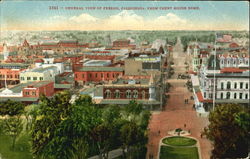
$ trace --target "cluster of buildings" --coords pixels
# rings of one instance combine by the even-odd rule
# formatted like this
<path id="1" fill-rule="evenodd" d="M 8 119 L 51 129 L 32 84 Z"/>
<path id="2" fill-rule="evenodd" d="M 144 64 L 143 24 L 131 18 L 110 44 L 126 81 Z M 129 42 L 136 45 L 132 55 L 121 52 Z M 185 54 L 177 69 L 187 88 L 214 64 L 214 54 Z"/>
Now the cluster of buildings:
<path id="1" fill-rule="evenodd" d="M 224 35 L 219 38 L 215 44 L 193 43 L 195 44 L 190 45 L 187 53 L 191 56 L 190 61 L 192 65 L 190 73 L 192 73 L 191 77 L 192 81 L 196 107 L 202 111 L 204 110 L 208 110 L 213 107 L 214 104 L 229 103 L 238 103 L 244 105 L 249 105 L 249 79 L 250 75 L 249 68 L 249 44 L 244 42 L 244 45 L 235 42 L 231 35 Z"/>
<path id="2" fill-rule="evenodd" d="M 131 100 L 137 100 L 146 105 L 155 106 L 159 106 L 162 102 L 162 91 L 164 91 L 164 86 L 161 84 L 164 79 L 164 72 L 167 65 L 167 60 L 171 46 L 156 40 L 152 45 L 148 42 L 144 42 L 137 46 L 129 40 L 125 39 L 114 40 L 111 46 L 102 47 L 98 44 L 93 45 L 81 44 L 75 40 L 63 40 L 52 43 L 43 43 L 35 45 L 30 45 L 26 39 L 21 46 L 17 46 L 16 50 L 4 44 L 4 48 L 0 53 L 3 57 L 0 64 L 0 102 L 9 99 L 19 101 L 26 103 L 38 103 L 39 97 L 43 94 L 49 97 L 53 96 L 56 92 L 64 90 L 69 90 L 76 94 L 87 94 L 91 96 L 96 104 L 127 104 Z"/>

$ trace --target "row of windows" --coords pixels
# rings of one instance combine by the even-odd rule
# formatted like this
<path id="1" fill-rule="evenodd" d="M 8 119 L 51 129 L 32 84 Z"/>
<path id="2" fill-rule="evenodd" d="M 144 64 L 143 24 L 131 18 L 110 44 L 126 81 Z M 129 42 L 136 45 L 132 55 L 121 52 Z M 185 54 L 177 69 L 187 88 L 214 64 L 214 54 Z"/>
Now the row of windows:
<path id="1" fill-rule="evenodd" d="M 29 91 L 25 92 L 25 95 L 32 95 L 36 96 L 36 92 L 34 91 L 30 92 Z"/>
<path id="2" fill-rule="evenodd" d="M 27 77 L 26 79 L 28 80 L 33 80 L 34 81 L 38 80 L 38 77 L 32 77 L 34 78 L 30 77 Z M 43 77 L 39 77 L 39 80 L 42 81 L 43 79 Z M 25 81 L 25 78 L 26 77 L 21 77 L 22 82 L 24 79 Z"/>
<path id="3" fill-rule="evenodd" d="M 131 91 L 132 90 L 127 90 L 125 93 L 127 99 L 131 99 L 132 98 L 136 99 L 140 96 L 137 95 L 139 94 L 137 90 Z M 105 93 L 105 97 L 107 98 L 111 98 L 112 96 L 112 92 L 110 90 L 106 90 Z M 114 98 L 118 98 L 117 99 L 121 97 L 121 92 L 118 90 L 117 89 L 114 93 Z M 144 91 L 141 92 L 142 99 L 145 99 L 146 95 L 146 92 Z"/>
<path id="4" fill-rule="evenodd" d="M 7 75 L 6 78 L 19 78 L 19 75 Z M 0 78 L 5 78 L 5 75 L 0 74 Z"/>
<path id="5" fill-rule="evenodd" d="M 245 63 L 247 66 L 249 62 L 247 59 L 245 62 L 244 62 L 241 60 L 238 61 L 234 60 L 233 61 L 229 60 L 221 60 L 221 64 L 224 65 L 225 64 L 229 65 L 230 64 L 237 64 L 235 63 L 241 64 L 242 62 Z"/>
<path id="6" fill-rule="evenodd" d="M 104 77 L 104 73 L 90 73 L 89 72 L 88 77 L 91 78 L 93 77 L 98 78 L 98 76 L 102 78 Z M 114 78 L 119 76 L 119 73 L 114 74 L 116 73 L 106 73 L 106 77 L 108 78 L 113 77 Z M 85 78 L 85 74 L 81 74 L 81 77 L 84 78 Z M 76 78 L 78 78 L 78 74 L 75 74 Z"/>
<path id="7" fill-rule="evenodd" d="M 242 99 L 244 98 L 242 97 L 246 97 L 244 99 L 249 99 L 248 98 L 248 94 L 247 93 L 243 96 L 243 93 L 234 93 L 228 92 L 224 95 L 224 94 L 222 91 L 220 94 L 220 99 Z M 212 99 L 213 98 L 213 94 L 211 93 L 209 93 L 209 98 Z M 206 98 L 206 92 L 204 92 L 204 98 Z M 232 97 L 234 98 L 231 98 L 231 96 L 232 94 L 233 96 Z M 237 94 L 238 94 L 238 98 L 237 98 Z M 216 97 L 217 99 L 217 96 Z"/>
<path id="8" fill-rule="evenodd" d="M 231 82 L 228 81 L 226 84 L 226 89 L 233 89 L 231 88 L 237 89 L 238 87 L 238 83 L 236 82 L 233 83 L 233 87 L 232 88 Z M 244 82 L 240 82 L 239 84 L 239 88 L 242 89 L 243 89 L 243 88 Z M 221 89 L 224 89 L 224 84 L 225 83 L 221 82 Z M 248 83 L 245 83 L 245 87 L 244 88 L 247 89 L 249 88 Z"/>

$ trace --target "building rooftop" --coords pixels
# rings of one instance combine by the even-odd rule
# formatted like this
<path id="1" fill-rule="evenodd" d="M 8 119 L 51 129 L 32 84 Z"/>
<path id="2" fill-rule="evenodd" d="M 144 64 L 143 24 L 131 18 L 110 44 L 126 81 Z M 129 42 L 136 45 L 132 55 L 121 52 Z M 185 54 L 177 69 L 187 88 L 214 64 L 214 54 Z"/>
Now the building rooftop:
<path id="1" fill-rule="evenodd" d="M 8 88 L 14 93 L 20 93 L 21 92 L 23 88 L 30 86 L 33 86 L 35 88 L 40 87 L 49 83 L 51 83 L 51 81 L 37 81 L 39 82 L 34 82 L 22 83 L 15 86 L 11 88 Z"/>
<path id="2" fill-rule="evenodd" d="M 12 100 L 14 101 L 25 102 L 37 102 L 39 98 L 37 97 L 2 97 L 1 96 L 0 101 Z"/>
<path id="3" fill-rule="evenodd" d="M 25 68 L 29 67 L 29 64 L 17 63 L 0 63 L 0 68 L 16 67 Z"/>
<path id="4" fill-rule="evenodd" d="M 52 70 L 53 68 L 53 70 L 58 68 L 55 66 L 50 66 L 48 67 L 43 67 L 45 68 L 42 67 L 36 68 L 29 70 L 25 70 L 25 72 L 36 72 L 40 73 L 47 72 L 48 70 Z"/>
<path id="5" fill-rule="evenodd" d="M 104 99 L 100 101 L 101 102 L 97 104 L 118 104 L 125 105 L 130 104 L 128 103 L 132 100 L 130 99 Z M 158 101 L 140 100 L 136 100 L 137 102 L 142 104 L 145 105 L 160 105 L 160 102 Z"/>
<path id="6" fill-rule="evenodd" d="M 81 68 L 80 67 L 79 71 L 104 71 L 102 72 L 116 71 L 120 72 L 124 71 L 124 68 L 122 67 L 90 67 L 86 66 Z"/>

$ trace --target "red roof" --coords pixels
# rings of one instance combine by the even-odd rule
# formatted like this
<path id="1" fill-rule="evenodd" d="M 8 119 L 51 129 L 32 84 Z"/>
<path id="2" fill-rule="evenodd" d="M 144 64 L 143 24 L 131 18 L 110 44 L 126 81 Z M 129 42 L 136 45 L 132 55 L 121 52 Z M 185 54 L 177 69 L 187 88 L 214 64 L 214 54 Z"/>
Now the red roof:
<path id="1" fill-rule="evenodd" d="M 45 61 L 42 59 L 37 59 L 33 62 L 38 63 L 43 63 Z"/>
<path id="2" fill-rule="evenodd" d="M 201 102 L 206 102 L 211 103 L 213 101 L 209 99 L 208 101 L 208 99 L 204 99 L 201 92 L 199 91 L 200 92 L 196 92 L 196 95 L 200 103 Z"/>
<path id="3" fill-rule="evenodd" d="M 231 67 L 227 67 L 220 70 L 221 73 L 240 73 L 247 70 L 248 69 L 242 69 Z"/>

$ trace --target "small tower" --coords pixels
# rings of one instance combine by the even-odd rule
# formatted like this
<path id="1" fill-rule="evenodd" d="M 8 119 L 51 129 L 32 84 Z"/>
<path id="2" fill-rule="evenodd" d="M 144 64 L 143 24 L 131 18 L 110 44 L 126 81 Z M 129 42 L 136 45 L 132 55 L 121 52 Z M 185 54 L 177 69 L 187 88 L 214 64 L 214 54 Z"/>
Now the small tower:
<path id="1" fill-rule="evenodd" d="M 154 78 L 152 74 L 151 75 L 149 83 L 149 100 L 151 101 L 155 100 L 155 91 Z"/>
<path id="2" fill-rule="evenodd" d="M 4 61 L 8 59 L 9 53 L 8 49 L 7 48 L 7 44 L 5 42 L 3 45 L 3 49 Z"/>

